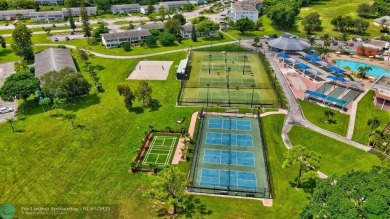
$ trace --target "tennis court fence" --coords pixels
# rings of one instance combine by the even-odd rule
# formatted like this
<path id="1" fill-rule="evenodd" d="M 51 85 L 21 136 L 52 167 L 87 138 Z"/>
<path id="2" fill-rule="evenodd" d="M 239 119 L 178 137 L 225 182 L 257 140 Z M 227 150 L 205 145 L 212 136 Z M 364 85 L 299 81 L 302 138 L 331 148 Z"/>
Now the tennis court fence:
<path id="1" fill-rule="evenodd" d="M 214 98 L 209 100 L 193 98 L 183 98 L 179 99 L 177 104 L 183 106 L 209 106 L 230 107 L 239 107 L 256 108 L 260 107 L 269 108 L 278 108 L 279 106 L 279 101 L 275 100 L 255 100 L 231 99 L 230 100 L 224 99 L 218 99 Z"/>
<path id="2" fill-rule="evenodd" d="M 256 89 L 273 89 L 272 84 L 268 83 L 249 83 L 233 81 L 227 82 L 229 81 L 209 82 L 192 82 L 184 81 L 184 85 L 183 83 L 184 88 L 220 88 L 237 89 L 242 89 L 246 88 L 246 89 L 250 88 L 252 89 L 254 85 L 255 90 Z"/>
<path id="3" fill-rule="evenodd" d="M 269 189 L 265 188 L 257 188 L 252 191 L 236 189 L 231 189 L 231 188 L 228 190 L 220 188 L 214 187 L 203 187 L 205 186 L 199 187 L 191 185 L 186 189 L 190 192 L 197 193 L 201 193 L 217 195 L 238 196 L 242 197 L 255 198 L 265 198 L 269 199 L 272 198 L 271 192 Z"/>

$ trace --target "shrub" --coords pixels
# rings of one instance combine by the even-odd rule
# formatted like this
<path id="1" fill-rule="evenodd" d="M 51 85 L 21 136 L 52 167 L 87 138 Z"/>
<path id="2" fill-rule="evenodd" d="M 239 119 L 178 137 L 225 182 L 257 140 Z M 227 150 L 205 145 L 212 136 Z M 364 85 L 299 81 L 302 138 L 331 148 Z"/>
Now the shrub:
<path id="1" fill-rule="evenodd" d="M 124 42 L 123 44 L 122 42 L 122 47 L 124 51 L 128 52 L 131 51 L 131 46 L 129 42 Z"/>

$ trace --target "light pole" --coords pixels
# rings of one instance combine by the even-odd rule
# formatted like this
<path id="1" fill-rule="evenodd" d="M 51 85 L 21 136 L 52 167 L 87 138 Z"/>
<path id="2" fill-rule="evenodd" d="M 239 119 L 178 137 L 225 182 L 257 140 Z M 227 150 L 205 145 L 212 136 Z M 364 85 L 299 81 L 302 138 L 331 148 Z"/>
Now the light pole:
<path id="1" fill-rule="evenodd" d="M 253 107 L 253 103 L 254 95 L 254 91 L 255 85 L 252 85 L 252 92 L 251 105 L 251 110 Z"/>
<path id="2" fill-rule="evenodd" d="M 208 107 L 209 95 L 209 84 L 207 84 L 207 94 L 206 107 Z"/>
<path id="3" fill-rule="evenodd" d="M 211 61 L 211 59 L 212 55 L 210 53 L 209 58 L 209 75 L 210 75 Z"/>
<path id="4" fill-rule="evenodd" d="M 247 56 L 245 55 L 244 54 L 244 59 L 243 72 L 243 76 L 245 72 L 245 68 L 246 60 Z"/>

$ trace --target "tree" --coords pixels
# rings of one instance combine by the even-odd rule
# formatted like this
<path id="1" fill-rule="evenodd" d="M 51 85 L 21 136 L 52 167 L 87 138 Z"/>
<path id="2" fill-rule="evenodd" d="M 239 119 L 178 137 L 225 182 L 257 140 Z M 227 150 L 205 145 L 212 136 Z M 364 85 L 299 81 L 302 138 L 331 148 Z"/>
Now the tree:
<path id="1" fill-rule="evenodd" d="M 321 30 L 321 25 L 322 21 L 320 20 L 320 16 L 317 12 L 313 12 L 304 17 L 304 18 L 302 21 L 302 25 L 304 26 L 304 30 L 305 30 L 307 34 L 311 34 L 313 31 L 317 31 Z"/>
<path id="2" fill-rule="evenodd" d="M 6 48 L 6 42 L 3 36 L 0 36 L 0 45 L 2 48 Z"/>
<path id="3" fill-rule="evenodd" d="M 151 36 L 158 37 L 160 35 L 160 31 L 154 28 L 152 29 L 149 30 L 149 32 L 153 35 Z"/>
<path id="4" fill-rule="evenodd" d="M 90 26 L 88 13 L 84 6 L 80 8 L 80 13 L 82 21 L 82 27 L 84 34 L 84 36 L 89 38 L 90 36 L 91 38 L 91 28 Z"/>
<path id="5" fill-rule="evenodd" d="M 241 34 L 243 34 L 247 31 L 254 30 L 255 28 L 255 23 L 247 17 L 243 17 L 245 18 L 241 18 L 234 23 L 234 28 L 239 31 L 240 31 Z"/>
<path id="6" fill-rule="evenodd" d="M 79 7 L 80 7 L 80 0 L 64 0 L 64 5 L 66 8 Z"/>
<path id="7" fill-rule="evenodd" d="M 154 36 L 151 35 L 147 37 L 145 41 L 146 46 L 149 47 L 155 47 L 157 44 L 157 38 Z"/>
<path id="8" fill-rule="evenodd" d="M 206 35 L 210 36 L 210 32 L 211 33 L 219 29 L 219 24 L 214 22 L 210 20 L 203 20 L 197 24 L 196 28 L 198 32 L 202 32 L 206 33 Z"/>
<path id="9" fill-rule="evenodd" d="M 69 114 L 64 115 L 64 118 L 70 121 L 72 125 L 72 128 L 75 128 L 74 121 L 76 118 L 76 114 L 71 113 Z"/>
<path id="10" fill-rule="evenodd" d="M 33 94 L 38 90 L 40 82 L 39 81 L 33 74 L 28 71 L 22 71 L 11 75 L 5 79 L 5 81 L 3 85 L 0 89 L 0 98 L 5 101 L 12 101 L 16 98 L 17 99 L 23 99 L 25 102 L 29 96 Z"/>
<path id="11" fill-rule="evenodd" d="M 64 103 L 65 102 L 64 99 L 60 99 L 59 97 L 55 97 L 52 102 L 53 103 L 52 108 L 54 108 L 56 111 L 56 115 L 60 115 L 59 110 Z"/>
<path id="12" fill-rule="evenodd" d="M 101 10 L 105 12 L 109 12 L 110 11 L 112 2 L 109 0 L 96 0 L 96 5 L 98 10 Z"/>
<path id="13" fill-rule="evenodd" d="M 260 41 L 260 38 L 259 37 L 255 37 L 254 39 L 254 43 L 257 45 Z"/>
<path id="14" fill-rule="evenodd" d="M 263 27 L 263 21 L 262 17 L 259 17 L 257 20 L 256 25 L 255 23 L 255 28 L 256 30 L 260 30 L 261 27 Z"/>
<path id="15" fill-rule="evenodd" d="M 322 59 L 325 59 L 327 54 L 328 54 L 333 51 L 325 46 L 321 45 L 316 47 L 315 46 L 315 51 L 316 51 L 319 53 L 319 57 L 320 55 Z"/>
<path id="16" fill-rule="evenodd" d="M 150 188 L 146 191 L 143 196 L 150 198 L 159 202 L 166 202 L 172 206 L 172 215 L 177 214 L 177 210 L 178 206 L 183 200 L 187 193 L 185 189 L 189 182 L 185 173 L 181 172 L 177 167 L 170 166 L 169 168 L 163 170 L 157 175 L 156 179 L 152 184 Z"/>
<path id="17" fill-rule="evenodd" d="M 367 3 L 363 3 L 359 5 L 358 6 L 357 11 L 358 15 L 362 17 L 366 17 L 371 16 L 373 9 L 371 5 Z"/>
<path id="18" fill-rule="evenodd" d="M 17 56 L 19 56 L 26 60 L 32 60 L 34 57 L 33 49 L 32 46 L 33 44 L 31 39 L 32 33 L 27 27 L 25 24 L 18 24 L 12 34 L 12 38 L 13 38 L 11 46 Z"/>
<path id="19" fill-rule="evenodd" d="M 0 10 L 8 10 L 9 6 L 8 2 L 5 0 L 1 0 L 0 3 Z"/>
<path id="20" fill-rule="evenodd" d="M 336 17 L 331 20 L 331 24 L 337 29 L 341 32 L 345 32 L 344 31 L 346 28 L 347 24 L 345 18 L 342 16 L 340 15 Z"/>
<path id="21" fill-rule="evenodd" d="M 164 31 L 168 32 L 176 36 L 180 34 L 181 30 L 182 30 L 180 21 L 176 19 L 170 19 L 164 23 Z"/>
<path id="22" fill-rule="evenodd" d="M 153 0 L 148 0 L 147 13 L 147 15 L 149 15 L 153 13 L 155 9 L 153 5 Z"/>
<path id="23" fill-rule="evenodd" d="M 93 30 L 93 32 L 92 36 L 95 38 L 99 40 L 101 40 L 101 34 L 108 33 L 109 31 L 107 27 L 102 23 L 100 24 L 99 25 L 99 26 Z"/>
<path id="24" fill-rule="evenodd" d="M 333 118 L 335 115 L 335 113 L 330 109 L 326 109 L 324 112 L 325 120 L 326 118 L 325 122 L 327 123 L 329 122 L 331 117 Z"/>
<path id="25" fill-rule="evenodd" d="M 367 73 L 368 72 L 372 70 L 372 67 L 370 66 L 359 66 L 358 69 L 358 76 L 361 78 L 365 78 Z"/>
<path id="26" fill-rule="evenodd" d="M 164 22 L 165 20 L 166 15 L 168 14 L 164 7 L 162 7 L 158 9 L 158 12 L 157 12 L 161 22 Z"/>
<path id="27" fill-rule="evenodd" d="M 347 42 L 349 39 L 349 35 L 346 33 L 342 33 L 340 38 L 342 42 L 343 43 Z"/>
<path id="28" fill-rule="evenodd" d="M 117 90 L 120 95 L 120 96 L 124 96 L 125 99 L 124 100 L 126 108 L 130 110 L 133 104 L 134 99 L 135 101 L 135 96 L 128 85 L 122 84 L 124 85 L 117 85 Z"/>
<path id="29" fill-rule="evenodd" d="M 195 24 L 192 24 L 191 38 L 193 42 L 197 42 L 197 36 Z"/>
<path id="30" fill-rule="evenodd" d="M 299 171 L 297 179 L 296 188 L 300 188 L 299 187 L 301 183 L 301 178 L 304 177 L 310 176 L 317 171 L 319 162 L 320 160 L 320 156 L 314 152 L 312 151 L 308 151 L 305 147 L 298 145 L 299 146 L 295 146 L 287 151 L 284 156 L 285 158 L 285 162 L 284 160 L 282 168 L 287 168 L 293 166 L 297 166 L 299 169 Z"/>
<path id="31" fill-rule="evenodd" d="M 362 171 L 353 171 L 341 176 L 333 176 L 319 181 L 307 205 L 300 214 L 300 218 L 304 219 L 309 218 L 390 218 L 390 207 L 389 203 L 390 185 L 389 181 L 390 169 L 375 167 L 368 172 Z"/>
<path id="32" fill-rule="evenodd" d="M 354 20 L 354 27 L 356 31 L 363 35 L 365 31 L 369 28 L 369 22 L 364 19 L 361 19 L 359 18 Z"/>
<path id="33" fill-rule="evenodd" d="M 159 37 L 158 41 L 159 40 L 161 44 L 161 45 L 166 46 L 170 46 L 174 44 L 175 39 L 176 39 L 174 35 L 168 32 L 163 32 Z"/>
<path id="34" fill-rule="evenodd" d="M 135 29 L 135 24 L 134 26 L 133 21 L 129 21 L 128 29 L 131 30 Z"/>
<path id="35" fill-rule="evenodd" d="M 17 72 L 26 71 L 28 70 L 27 61 L 23 59 L 22 60 L 14 63 L 14 71 Z"/>
<path id="36" fill-rule="evenodd" d="M 45 106 L 47 106 L 51 103 L 51 99 L 46 97 L 44 98 L 40 100 L 39 99 L 39 103 L 42 107 L 44 113 L 45 111 Z"/>
<path id="37" fill-rule="evenodd" d="M 186 20 L 182 14 L 176 14 L 171 18 L 174 19 L 179 20 L 181 25 L 182 25 L 186 24 Z"/>
<path id="38" fill-rule="evenodd" d="M 73 17 L 72 13 L 70 9 L 68 9 L 69 16 L 68 20 L 69 18 L 69 23 L 70 27 L 74 32 L 76 28 L 77 28 Z"/>
<path id="39" fill-rule="evenodd" d="M 376 128 L 378 128 L 380 124 L 380 120 L 379 119 L 376 115 L 372 115 L 370 119 L 368 119 L 367 124 L 368 125 L 370 129 L 370 133 L 373 133 L 374 132 Z"/>
<path id="40" fill-rule="evenodd" d="M 287 29 L 292 27 L 295 23 L 296 17 L 298 16 L 299 12 L 299 8 L 295 3 L 279 2 L 274 5 L 268 8 L 267 11 L 267 16 L 270 18 L 274 25 L 282 29 Z"/>
<path id="41" fill-rule="evenodd" d="M 386 16 L 390 15 L 390 1 L 386 0 L 374 0 L 374 2 L 372 6 L 373 12 L 374 12 L 379 16 Z"/>
<path id="42" fill-rule="evenodd" d="M 146 108 L 147 107 L 149 107 L 149 105 L 152 99 L 152 89 L 147 82 L 143 81 L 140 81 L 139 86 L 135 93 L 136 98 L 137 96 L 138 101 L 142 101 L 142 106 Z"/>
<path id="43" fill-rule="evenodd" d="M 83 96 L 89 93 L 91 86 L 86 80 L 81 73 L 76 72 L 71 68 L 65 68 L 59 71 L 52 71 L 47 73 L 40 78 L 43 84 L 42 89 L 43 92 L 46 97 L 53 98 L 57 97 L 61 99 L 65 99 L 68 101 L 72 101 L 81 96 Z"/>
<path id="44" fill-rule="evenodd" d="M 14 133 L 16 132 L 15 123 L 16 122 L 14 118 L 6 118 L 7 123 L 9 124 L 11 128 Z"/>
<path id="45" fill-rule="evenodd" d="M 123 50 L 127 52 L 131 51 L 131 46 L 130 42 L 123 42 L 122 45 Z"/>
<path id="46" fill-rule="evenodd" d="M 187 11 L 187 12 L 195 10 L 194 9 L 194 5 L 190 3 L 188 4 L 183 5 L 182 9 L 184 10 L 182 11 Z"/>

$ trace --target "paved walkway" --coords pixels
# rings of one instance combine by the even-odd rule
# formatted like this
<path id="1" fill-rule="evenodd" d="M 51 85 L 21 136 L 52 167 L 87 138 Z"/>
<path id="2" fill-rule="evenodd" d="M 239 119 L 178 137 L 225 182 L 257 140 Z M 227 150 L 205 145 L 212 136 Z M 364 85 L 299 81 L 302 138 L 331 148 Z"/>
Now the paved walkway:
<path id="1" fill-rule="evenodd" d="M 354 130 L 355 123 L 357 110 L 358 104 L 360 100 L 364 97 L 369 90 L 367 90 L 362 94 L 354 101 L 353 101 L 350 113 L 350 117 L 348 126 L 347 135 L 347 139 L 352 139 Z"/>
<path id="2" fill-rule="evenodd" d="M 176 149 L 172 162 L 172 164 L 178 164 L 180 160 L 181 161 L 183 161 L 186 159 L 181 159 L 181 148 L 185 145 L 183 144 L 184 138 L 179 138 L 179 141 L 177 146 Z M 193 139 L 196 124 L 198 113 L 199 112 L 194 112 L 191 117 L 190 125 L 189 126 L 188 133 Z"/>
<path id="3" fill-rule="evenodd" d="M 283 109 L 278 109 L 278 111 L 273 111 L 260 114 L 260 117 L 264 117 L 269 115 L 280 114 L 287 114 L 288 112 L 287 110 Z"/>
<path id="4" fill-rule="evenodd" d="M 141 55 L 125 56 L 109 55 L 95 52 L 88 50 L 84 50 L 98 57 L 114 59 L 135 59 L 149 57 L 154 56 L 167 54 L 181 52 L 187 52 L 189 48 L 182 48 L 184 49 L 171 50 L 167 51 Z M 53 44 L 50 43 L 46 44 L 33 44 L 36 46 L 51 46 L 49 47 L 63 45 L 67 47 L 67 48 L 76 49 L 76 46 L 71 45 L 57 44 Z M 219 46 L 233 44 L 237 42 L 235 41 L 231 41 L 229 42 L 225 42 L 221 43 L 213 44 L 213 46 Z M 208 48 L 211 46 L 209 45 L 203 45 L 205 46 L 200 46 L 192 47 L 192 49 Z"/>
<path id="5" fill-rule="evenodd" d="M 353 141 L 344 137 L 323 129 L 316 126 L 311 123 L 305 119 L 300 107 L 300 106 L 283 74 L 278 67 L 276 63 L 273 59 L 275 53 L 268 51 L 264 51 L 271 65 L 275 72 L 277 79 L 279 82 L 285 95 L 288 102 L 289 107 L 287 117 L 286 117 L 282 131 L 282 137 L 283 141 L 287 148 L 292 148 L 292 145 L 288 135 L 289 132 L 294 125 L 302 126 L 311 130 L 327 136 L 334 139 L 362 150 L 368 151 L 372 149 L 369 147 Z"/>

